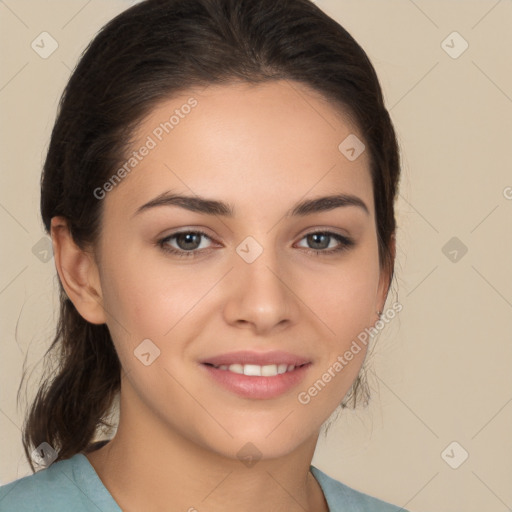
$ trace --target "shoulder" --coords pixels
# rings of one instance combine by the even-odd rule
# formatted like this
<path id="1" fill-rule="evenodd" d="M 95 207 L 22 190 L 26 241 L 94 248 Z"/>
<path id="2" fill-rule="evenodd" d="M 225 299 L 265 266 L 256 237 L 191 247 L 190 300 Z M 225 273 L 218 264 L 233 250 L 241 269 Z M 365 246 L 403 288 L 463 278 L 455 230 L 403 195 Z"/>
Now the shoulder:
<path id="1" fill-rule="evenodd" d="M 315 467 L 311 465 L 311 471 L 320 485 L 324 493 L 330 512 L 335 512 L 349 510 L 352 512 L 407 512 L 407 510 L 396 505 L 391 504 L 356 490 L 332 478 Z"/>
<path id="2" fill-rule="evenodd" d="M 47 510 L 64 511 L 69 504 L 80 505 L 80 490 L 75 482 L 76 478 L 75 455 L 74 457 L 56 462 L 32 475 L 26 476 L 0 487 L 0 512 L 16 510 L 26 512 L 37 512 Z M 76 510 L 83 510 L 78 506 Z"/>
<path id="3" fill-rule="evenodd" d="M 48 467 L 28 476 L 23 477 L 0 487 L 0 512 L 11 512 L 15 510 L 19 512 L 41 512 L 50 510 L 54 512 L 67 512 L 71 509 L 75 512 L 85 512 L 91 510 L 118 511 L 120 508 L 112 508 L 112 498 L 109 494 L 105 495 L 98 483 L 102 483 L 98 476 L 90 473 L 88 460 L 83 454 L 79 453 L 68 459 L 55 462 Z M 94 481 L 96 476 L 98 482 Z"/>
<path id="4" fill-rule="evenodd" d="M 57 497 L 64 494 L 68 496 L 73 493 L 72 485 L 65 475 L 72 470 L 71 459 L 55 462 L 47 468 L 40 470 L 32 475 L 26 476 L 0 487 L 0 511 L 17 510 L 21 510 L 29 512 L 42 510 L 50 503 L 53 505 L 56 501 Z"/>

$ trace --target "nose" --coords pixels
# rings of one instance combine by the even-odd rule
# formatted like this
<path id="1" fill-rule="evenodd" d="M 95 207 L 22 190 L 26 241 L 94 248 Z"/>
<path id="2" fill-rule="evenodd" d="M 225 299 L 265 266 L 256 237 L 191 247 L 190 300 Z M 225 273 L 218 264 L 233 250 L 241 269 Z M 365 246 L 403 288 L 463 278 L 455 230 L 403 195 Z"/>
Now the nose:
<path id="1" fill-rule="evenodd" d="M 258 258 L 251 263 L 245 261 L 235 253 L 235 268 L 229 273 L 227 298 L 224 305 L 224 317 L 227 323 L 234 326 L 253 330 L 255 334 L 261 335 L 270 333 L 274 330 L 281 330 L 296 322 L 299 316 L 299 308 L 298 299 L 293 292 L 293 284 L 289 275 L 280 266 L 274 250 L 266 248 Z"/>

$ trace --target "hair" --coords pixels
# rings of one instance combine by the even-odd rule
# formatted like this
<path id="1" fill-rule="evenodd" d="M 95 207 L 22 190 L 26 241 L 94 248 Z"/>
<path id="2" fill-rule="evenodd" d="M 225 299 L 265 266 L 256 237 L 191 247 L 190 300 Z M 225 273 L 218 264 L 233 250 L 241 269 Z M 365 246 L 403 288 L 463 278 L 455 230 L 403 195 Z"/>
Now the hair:
<path id="1" fill-rule="evenodd" d="M 391 119 L 385 107 L 377 75 L 365 52 L 347 31 L 309 0 L 145 0 L 124 11 L 104 26 L 84 51 L 62 94 L 41 178 L 41 213 L 46 231 L 50 235 L 52 216 L 65 216 L 72 238 L 83 251 L 96 248 L 102 224 L 102 202 L 92 192 L 104 184 L 124 161 L 137 126 L 160 103 L 191 88 L 240 81 L 255 85 L 276 80 L 288 80 L 307 85 L 350 116 L 362 133 L 369 156 L 374 198 L 380 267 L 388 271 L 390 285 L 394 274 L 394 254 L 391 246 L 395 231 L 394 203 L 400 174 L 399 149 Z M 107 418 L 119 393 L 122 368 L 106 324 L 93 325 L 81 316 L 67 296 L 59 279 L 60 312 L 54 338 L 44 357 L 47 362 L 53 354 L 57 367 L 45 375 L 26 415 L 23 427 L 23 447 L 31 468 L 35 471 L 30 452 L 45 441 L 58 452 L 57 461 L 90 449 L 100 426 L 112 427 Z M 368 399 L 369 393 L 361 371 L 340 406 L 355 406 L 360 393 Z"/>

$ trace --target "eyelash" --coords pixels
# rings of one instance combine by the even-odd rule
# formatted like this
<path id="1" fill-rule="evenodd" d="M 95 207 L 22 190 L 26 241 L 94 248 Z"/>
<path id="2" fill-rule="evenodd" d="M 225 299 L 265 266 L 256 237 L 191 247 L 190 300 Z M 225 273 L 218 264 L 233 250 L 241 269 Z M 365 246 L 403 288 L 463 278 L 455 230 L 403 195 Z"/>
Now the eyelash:
<path id="1" fill-rule="evenodd" d="M 306 249 L 307 253 L 312 253 L 317 256 L 333 256 L 349 249 L 355 245 L 355 243 L 352 239 L 333 232 L 325 231 L 314 231 L 305 235 L 301 240 L 309 236 L 317 234 L 325 235 L 338 241 L 340 245 L 333 249 L 316 250 L 314 249 Z M 192 230 L 190 231 L 183 231 L 174 233 L 162 239 L 158 240 L 157 245 L 166 253 L 181 257 L 187 257 L 191 258 L 199 256 L 204 251 L 208 251 L 208 249 L 204 249 L 200 250 L 196 249 L 188 251 L 169 248 L 167 242 L 182 234 L 198 234 L 212 240 L 211 237 L 201 230 Z"/>

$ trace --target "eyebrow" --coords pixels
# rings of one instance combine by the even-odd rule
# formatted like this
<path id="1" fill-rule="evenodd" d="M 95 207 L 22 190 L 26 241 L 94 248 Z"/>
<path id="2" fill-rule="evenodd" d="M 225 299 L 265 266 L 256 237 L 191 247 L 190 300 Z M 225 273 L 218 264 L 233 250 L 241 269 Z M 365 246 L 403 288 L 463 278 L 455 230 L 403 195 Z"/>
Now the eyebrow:
<path id="1" fill-rule="evenodd" d="M 163 206 L 178 206 L 187 210 L 208 215 L 227 217 L 231 218 L 235 216 L 235 210 L 233 206 L 227 203 L 221 201 L 195 196 L 190 196 L 172 193 L 170 190 L 161 194 L 138 208 L 132 216 L 132 217 L 150 209 Z M 361 209 L 369 216 L 369 209 L 362 199 L 354 195 L 348 194 L 336 194 L 300 201 L 284 214 L 286 217 L 303 216 L 321 212 L 328 211 L 341 207 L 355 206 Z"/>

